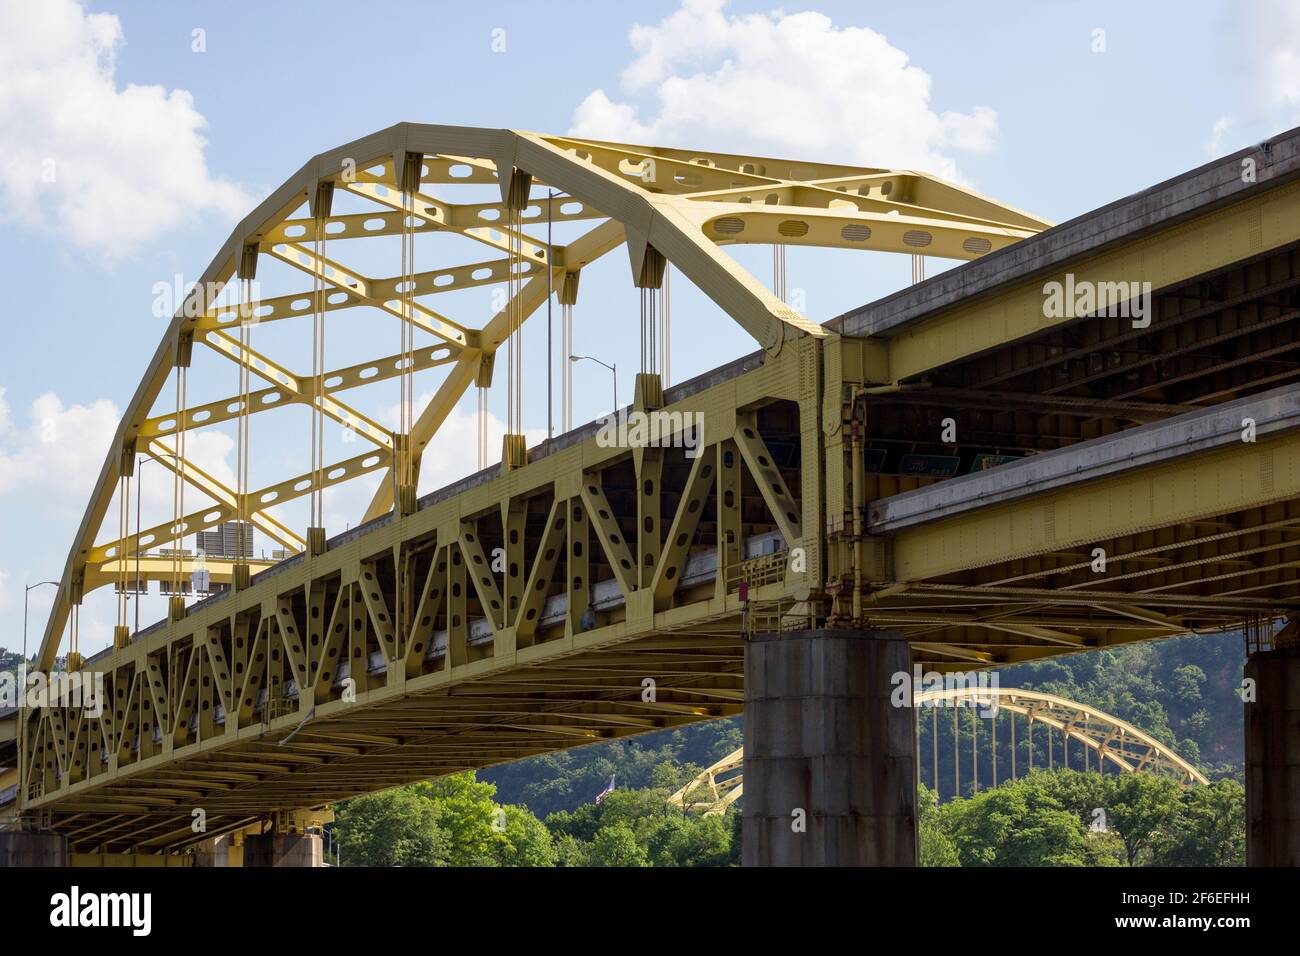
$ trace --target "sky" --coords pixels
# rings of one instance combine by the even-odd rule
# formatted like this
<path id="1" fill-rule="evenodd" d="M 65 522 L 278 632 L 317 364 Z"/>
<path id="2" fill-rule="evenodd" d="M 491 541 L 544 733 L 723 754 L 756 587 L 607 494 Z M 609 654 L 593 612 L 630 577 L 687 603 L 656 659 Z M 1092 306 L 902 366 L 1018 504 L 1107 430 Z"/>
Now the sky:
<path id="1" fill-rule="evenodd" d="M 239 219 L 315 153 L 402 121 L 481 126 L 927 171 L 1057 223 L 1300 124 L 1300 4 L 1281 2 L 876 3 L 812 0 L 783 7 L 744 0 L 525 3 L 119 2 L 0 0 L 0 443 L 0 647 L 21 647 L 24 585 L 59 576 L 113 432 L 167 326 L 166 289 L 199 277 Z M 790 249 L 786 282 L 808 318 L 821 322 L 908 284 L 907 256 Z M 575 315 L 575 349 L 618 364 L 620 398 L 630 397 L 637 358 L 638 299 L 621 253 L 586 269 Z M 673 381 L 680 381 L 752 350 L 754 342 L 678 275 L 673 287 Z M 474 396 L 469 395 L 426 455 L 422 493 L 474 471 Z M 533 441 L 546 433 L 545 314 L 528 324 L 525 428 Z M 303 417 L 262 435 L 266 474 L 307 471 Z M 609 410 L 609 373 L 589 363 L 576 366 L 575 421 L 586 422 Z M 232 477 L 233 441 L 211 428 L 191 434 L 192 456 L 221 479 Z M 326 497 L 329 534 L 358 521 L 373 484 L 357 481 Z M 83 652 L 111 641 L 113 595 L 103 591 L 87 600 L 81 631 Z M 170 516 L 170 484 L 156 465 L 143 483 L 145 526 Z M 772 268 L 766 248 L 729 247 L 736 259 L 768 283 Z M 38 643 L 53 587 L 31 591 L 31 643 Z M 490 311 L 487 290 L 458 302 L 467 323 L 479 327 Z M 395 396 L 378 391 L 361 410 L 395 425 Z M 340 325 L 337 353 L 389 327 Z M 505 396 L 492 394 L 494 449 Z M 141 603 L 145 623 L 163 613 L 161 598 Z M 306 513 L 287 509 L 285 520 L 303 526 Z M 427 396 L 438 382 L 428 376 L 417 387 Z M 955 264 L 930 261 L 930 275 Z"/>

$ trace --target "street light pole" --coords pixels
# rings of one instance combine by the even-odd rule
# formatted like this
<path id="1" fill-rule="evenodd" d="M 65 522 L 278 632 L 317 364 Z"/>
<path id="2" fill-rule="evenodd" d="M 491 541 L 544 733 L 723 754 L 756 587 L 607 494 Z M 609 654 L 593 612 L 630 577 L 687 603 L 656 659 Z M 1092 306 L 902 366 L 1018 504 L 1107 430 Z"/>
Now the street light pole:
<path id="1" fill-rule="evenodd" d="M 613 376 L 613 391 L 614 405 L 612 414 L 616 416 L 618 412 L 617 383 L 617 376 L 616 363 L 610 364 L 603 361 L 595 357 L 587 355 L 570 355 L 569 360 L 572 364 L 582 360 L 587 360 L 592 361 L 604 367 L 612 372 Z"/>
<path id="2" fill-rule="evenodd" d="M 25 586 L 24 605 L 23 646 L 23 678 L 25 687 L 26 670 L 26 666 L 28 658 L 28 644 L 27 640 L 28 622 L 28 600 L 30 591 L 36 588 L 47 585 L 60 586 L 60 582 L 56 581 L 43 581 Z"/>
<path id="3" fill-rule="evenodd" d="M 22 801 L 26 799 L 25 767 L 27 762 L 25 741 L 26 735 L 26 716 L 23 712 L 27 689 L 28 633 L 28 608 L 30 591 L 41 586 L 51 585 L 59 587 L 61 582 L 53 581 L 43 581 L 25 586 L 23 629 L 23 644 L 21 669 L 21 676 L 19 684 L 18 714 L 20 735 L 19 750 L 19 791 L 17 805 L 22 807 Z"/>

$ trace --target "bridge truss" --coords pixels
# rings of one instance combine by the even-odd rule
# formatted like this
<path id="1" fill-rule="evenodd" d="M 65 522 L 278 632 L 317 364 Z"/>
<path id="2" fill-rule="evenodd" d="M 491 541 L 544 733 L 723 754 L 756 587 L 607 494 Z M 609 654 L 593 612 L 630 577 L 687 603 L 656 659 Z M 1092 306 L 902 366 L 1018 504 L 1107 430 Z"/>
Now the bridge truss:
<path id="1" fill-rule="evenodd" d="M 1300 554 L 1300 474 L 1295 383 L 1300 366 L 1300 187 L 1291 179 L 1245 184 L 1218 168 L 1036 237 L 1044 222 L 919 174 L 590 142 L 509 131 L 402 125 L 315 157 L 235 230 L 162 340 L 125 415 L 78 534 L 40 652 L 43 668 L 70 644 L 70 666 L 103 675 L 111 707 L 30 710 L 20 732 L 24 809 L 46 815 L 82 852 L 173 851 L 195 841 L 190 813 L 203 807 L 211 834 L 406 781 L 740 712 L 745 634 L 822 626 L 900 630 L 912 644 L 914 662 L 941 671 L 986 667 L 1191 632 L 1211 632 L 1295 615 Z M 635 287 L 655 291 L 669 263 L 755 338 L 762 351 L 668 389 L 650 362 L 638 378 L 633 408 L 705 421 L 700 451 L 603 443 L 593 423 L 529 448 L 516 430 L 505 436 L 501 463 L 424 497 L 413 481 L 455 402 L 511 365 L 519 324 L 555 292 L 572 303 L 581 269 L 623 244 Z M 208 559 L 209 574 L 231 592 L 190 606 L 175 600 L 168 620 L 134 635 L 121 623 L 112 650 L 86 661 L 76 654 L 76 609 L 91 588 L 128 582 L 133 536 L 100 531 L 134 475 L 137 454 L 152 457 L 210 502 L 149 530 L 153 547 L 239 517 L 290 552 L 272 566 Z M 809 322 L 737 265 L 722 248 L 730 242 L 800 243 L 978 260 L 823 327 Z M 365 451 L 258 485 L 222 483 L 185 456 L 185 433 L 237 421 L 260 442 L 279 434 L 263 424 L 293 408 L 350 430 Z M 1068 266 L 1081 279 L 1142 275 L 1156 290 L 1150 326 L 1098 314 L 1061 322 L 1044 316 L 1042 279 Z M 295 328 L 299 345 L 354 310 L 387 321 L 394 344 L 341 368 L 302 369 L 251 344 Z M 277 508 L 325 487 L 383 476 L 356 528 L 329 537 L 319 522 L 292 528 Z M 446 288 L 504 287 L 508 297 L 481 328 L 433 309 Z M 403 379 L 403 427 L 391 431 L 340 393 Z M 201 356 L 240 382 L 239 395 L 164 396 Z M 216 297 L 274 268 L 311 283 L 257 299 Z M 588 230 L 550 247 L 537 236 L 545 211 L 533 186 L 565 194 L 551 218 Z M 495 252 L 425 263 L 408 254 L 413 235 Z M 414 408 L 409 376 L 439 368 L 444 378 L 426 406 Z M 1123 443 L 1163 427 L 1165 459 L 1144 460 Z M 190 570 L 184 555 L 152 555 L 154 576 L 173 581 Z M 1256 443 L 1228 443 L 1245 403 L 1260 429 Z M 450 191 L 468 186 L 492 191 L 488 201 L 452 202 Z M 1093 571 L 1098 546 L 1110 561 Z"/>
<path id="2" fill-rule="evenodd" d="M 1184 784 L 1207 784 L 1207 777 L 1173 750 L 1127 722 L 1098 709 L 1051 694 L 1016 688 L 970 686 L 923 691 L 914 698 L 918 721 L 930 715 L 935 721 L 935 778 L 938 774 L 937 755 L 938 715 L 943 708 L 957 709 L 965 707 L 982 719 L 987 713 L 994 748 L 996 744 L 995 720 L 1002 711 L 1025 718 L 1029 741 L 1025 771 L 1033 771 L 1033 723 L 1037 723 L 1062 736 L 1067 767 L 1070 740 L 1094 755 L 1097 768 L 1109 767 L 1119 774 L 1145 772 L 1169 776 Z M 724 813 L 743 796 L 743 748 L 737 748 L 698 774 L 669 797 L 669 804 L 687 811 L 713 815 Z M 994 785 L 999 782 L 996 755 L 991 762 Z M 1014 760 L 1003 768 L 1014 778 L 1017 772 Z M 978 766 L 978 756 L 972 756 L 972 769 Z M 973 776 L 974 789 L 978 792 L 978 776 Z M 1014 715 L 1010 738 L 1014 745 Z M 1040 769 L 1047 764 L 1040 754 Z"/>

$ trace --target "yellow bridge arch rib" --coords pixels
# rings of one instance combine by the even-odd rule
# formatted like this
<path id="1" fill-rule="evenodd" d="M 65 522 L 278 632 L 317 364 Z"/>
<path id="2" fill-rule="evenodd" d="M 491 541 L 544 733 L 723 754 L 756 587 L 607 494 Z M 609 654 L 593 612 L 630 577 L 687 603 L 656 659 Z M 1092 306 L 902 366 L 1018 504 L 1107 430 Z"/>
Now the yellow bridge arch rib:
<path id="1" fill-rule="evenodd" d="M 183 480 L 201 496 L 202 508 L 141 533 L 142 551 L 215 527 L 241 514 L 290 557 L 307 549 L 305 537 L 276 518 L 275 507 L 323 488 L 381 472 L 385 475 L 360 521 L 377 519 L 393 509 L 396 436 L 341 397 L 348 390 L 401 375 L 401 355 L 357 355 L 319 380 L 236 340 L 238 327 L 311 316 L 312 291 L 297 291 L 244 304 L 254 317 L 247 323 L 222 293 L 266 260 L 299 272 L 305 286 L 323 283 L 326 313 L 365 306 L 403 322 L 401 276 L 373 277 L 344 262 L 357 245 L 393 239 L 404 230 L 400 170 L 419 159 L 413 229 L 462 236 L 474 254 L 414 274 L 416 301 L 409 319 L 422 343 L 412 353 L 416 371 L 447 365 L 447 376 L 411 426 L 409 441 L 417 460 L 463 394 L 483 373 L 509 332 L 511 311 L 526 318 L 586 265 L 626 244 L 634 277 L 655 261 L 670 262 L 772 355 L 793 339 L 834 335 L 791 308 L 727 255 L 722 247 L 737 243 L 797 244 L 974 259 L 1033 235 L 1048 223 L 924 173 L 612 143 L 510 130 L 402 123 L 311 158 L 236 227 L 173 318 L 126 409 L 73 542 L 39 652 L 38 667 L 50 670 L 73 609 L 89 591 L 115 582 L 136 551 L 132 536 L 99 540 L 119 478 L 132 475 L 139 454 L 174 472 L 179 471 L 178 436 L 240 417 L 238 395 L 176 409 L 167 404 L 167 381 L 182 359 L 244 366 L 256 381 L 250 396 L 250 415 L 304 404 L 356 434 L 364 453 L 324 466 L 318 483 L 311 473 L 293 474 L 240 494 L 186 459 Z M 531 235 L 514 236 L 503 220 L 512 187 L 521 181 L 559 189 L 566 197 L 552 213 L 555 222 L 591 222 L 583 236 L 550 250 Z M 425 303 L 437 293 L 509 281 L 514 240 L 518 240 L 523 281 L 517 298 L 478 329 L 458 322 Z M 313 251 L 321 186 L 364 206 L 364 211 L 323 216 L 327 253 Z M 434 194 L 438 187 L 460 184 L 499 185 L 501 202 L 452 203 Z M 535 200 L 521 213 L 524 226 L 547 220 Z M 227 584 L 227 569 L 218 568 L 212 580 Z"/>
<path id="2" fill-rule="evenodd" d="M 1208 778 L 1174 751 L 1126 721 L 1094 707 L 1044 692 L 1015 688 L 968 686 L 925 691 L 915 697 L 915 707 L 956 703 L 960 706 L 983 707 L 994 697 L 998 709 L 1024 716 L 1064 734 L 1088 748 L 1121 773 L 1156 773 L 1174 777 L 1184 784 L 1208 784 Z M 743 748 L 738 748 L 708 767 L 667 799 L 673 806 L 710 815 L 723 813 L 743 796 Z"/>

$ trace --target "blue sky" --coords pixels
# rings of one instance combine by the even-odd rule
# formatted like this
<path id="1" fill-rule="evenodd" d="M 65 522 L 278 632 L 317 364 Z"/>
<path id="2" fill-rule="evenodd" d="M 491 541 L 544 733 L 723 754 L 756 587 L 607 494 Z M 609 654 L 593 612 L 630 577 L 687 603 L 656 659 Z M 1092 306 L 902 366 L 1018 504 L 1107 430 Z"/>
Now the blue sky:
<path id="1" fill-rule="evenodd" d="M 159 341 L 165 322 L 152 314 L 156 283 L 201 274 L 237 219 L 315 153 L 402 120 L 646 138 L 660 143 L 931 170 L 1053 221 L 1062 221 L 1300 122 L 1300 17 L 1281 3 L 854 3 L 812 0 L 779 8 L 762 2 L 519 3 L 169 3 L 0 0 L 0 250 L 5 292 L 0 308 L 0 646 L 21 644 L 22 583 L 58 576 L 113 428 Z M 807 315 L 819 322 L 907 283 L 905 257 L 790 250 L 788 285 L 803 292 Z M 576 317 L 578 348 L 620 363 L 620 394 L 630 395 L 636 356 L 636 302 L 620 253 L 617 266 L 585 278 Z M 747 337 L 684 287 L 674 286 L 674 380 L 704 371 L 754 347 Z M 472 463 L 472 398 L 423 480 L 426 488 L 459 476 Z M 608 375 L 587 365 L 578 371 L 577 421 L 607 410 Z M 87 606 L 82 648 L 103 646 L 113 614 L 110 597 Z M 526 423 L 533 432 L 546 426 L 541 358 L 530 377 Z M 770 253 L 755 249 L 734 254 L 767 281 Z M 360 499 L 340 494 L 330 507 L 333 523 L 343 524 Z M 535 318 L 525 340 L 530 351 L 543 347 L 545 327 Z M 157 512 L 165 495 L 160 481 L 146 488 Z M 42 621 L 47 598 L 33 593 L 34 621 Z M 55 182 L 40 180 L 41 163 L 52 158 Z"/>

